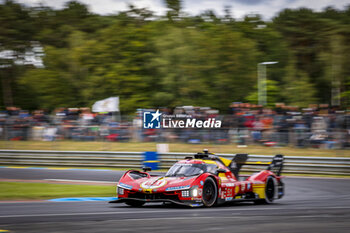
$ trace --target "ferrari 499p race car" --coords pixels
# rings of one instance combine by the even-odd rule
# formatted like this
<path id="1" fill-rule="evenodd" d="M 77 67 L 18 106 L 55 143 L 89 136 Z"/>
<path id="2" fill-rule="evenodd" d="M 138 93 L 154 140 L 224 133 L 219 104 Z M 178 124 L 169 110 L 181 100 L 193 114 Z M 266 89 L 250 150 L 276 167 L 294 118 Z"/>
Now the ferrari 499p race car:
<path id="1" fill-rule="evenodd" d="M 202 153 L 198 153 L 191 157 L 187 157 L 183 160 L 179 161 L 172 166 L 164 176 L 149 175 L 150 168 L 144 168 L 144 172 L 136 170 L 130 170 L 125 173 L 120 180 L 117 186 L 117 193 L 118 199 L 110 202 L 115 203 L 123 202 L 131 206 L 141 206 L 148 202 L 157 202 L 172 203 L 193 206 L 204 206 L 209 207 L 232 201 L 253 201 L 257 204 L 266 203 L 271 203 L 276 199 L 281 198 L 284 194 L 284 184 L 280 175 L 283 165 L 283 155 L 276 155 L 271 162 L 267 163 L 257 162 L 248 162 L 248 154 L 238 154 L 231 160 L 211 154 L 206 150 Z M 239 175 L 240 168 L 245 165 L 266 166 L 266 169 L 251 175 Z"/>

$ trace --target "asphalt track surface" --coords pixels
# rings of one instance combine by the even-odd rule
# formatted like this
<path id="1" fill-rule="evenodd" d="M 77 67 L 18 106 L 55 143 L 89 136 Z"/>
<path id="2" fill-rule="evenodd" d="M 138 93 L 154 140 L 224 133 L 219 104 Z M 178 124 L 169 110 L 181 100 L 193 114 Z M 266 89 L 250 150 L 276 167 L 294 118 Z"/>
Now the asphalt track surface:
<path id="1" fill-rule="evenodd" d="M 251 203 L 239 203 L 212 208 L 196 208 L 167 206 L 160 204 L 148 204 L 140 208 L 134 208 L 121 204 L 111 204 L 103 202 L 0 202 L 0 228 L 14 232 L 139 232 L 143 231 L 162 232 L 211 232 L 215 231 L 230 232 L 323 232 L 331 233 L 350 232 L 350 179 L 306 178 L 285 178 L 286 196 L 270 205 L 255 205 Z M 61 179 L 107 181 L 116 181 L 123 172 L 117 171 L 71 170 L 52 170 L 12 169 L 0 168 L 0 178 L 19 179 Z"/>

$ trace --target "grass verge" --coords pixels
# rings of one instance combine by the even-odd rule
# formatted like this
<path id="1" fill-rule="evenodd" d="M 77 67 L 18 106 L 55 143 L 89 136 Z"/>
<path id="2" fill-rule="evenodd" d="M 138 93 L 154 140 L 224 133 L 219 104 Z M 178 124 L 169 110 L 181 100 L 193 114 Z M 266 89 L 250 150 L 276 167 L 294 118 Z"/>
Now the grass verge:
<path id="1" fill-rule="evenodd" d="M 233 144 L 228 145 L 208 144 L 200 144 L 192 145 L 194 144 L 169 143 L 169 152 L 191 152 L 195 153 L 201 151 L 206 148 L 215 153 L 244 153 L 266 155 L 283 154 L 287 156 L 316 156 L 339 157 L 350 157 L 350 150 L 326 149 L 305 148 L 283 147 L 267 147 L 255 145 L 251 145 L 244 148 L 240 148 Z M 56 141 L 52 142 L 38 141 L 0 141 L 0 149 L 31 150 L 66 150 L 89 151 L 156 151 L 156 143 L 145 143 L 127 142 L 123 143 L 113 142 L 89 142 L 67 141 Z"/>
<path id="2" fill-rule="evenodd" d="M 115 186 L 84 185 L 76 185 L 36 183 L 9 182 L 0 182 L 0 200 L 43 200 L 64 197 L 110 197 L 115 196 Z"/>

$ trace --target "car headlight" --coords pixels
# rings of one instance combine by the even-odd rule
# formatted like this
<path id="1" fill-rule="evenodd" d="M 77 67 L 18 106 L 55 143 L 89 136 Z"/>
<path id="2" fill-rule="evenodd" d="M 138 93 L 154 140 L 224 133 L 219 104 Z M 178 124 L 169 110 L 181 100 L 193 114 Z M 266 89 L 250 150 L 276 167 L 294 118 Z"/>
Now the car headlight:
<path id="1" fill-rule="evenodd" d="M 181 192 L 182 197 L 198 197 L 199 195 L 199 190 L 198 186 L 193 186 L 191 189 L 183 190 Z"/>
<path id="2" fill-rule="evenodd" d="M 197 197 L 198 195 L 198 188 L 196 187 L 192 189 L 191 194 L 192 197 Z"/>
<path id="3" fill-rule="evenodd" d="M 190 191 L 188 190 L 183 190 L 182 193 L 182 197 L 190 197 Z"/>
<path id="4" fill-rule="evenodd" d="M 118 195 L 123 195 L 124 193 L 124 189 L 120 187 L 117 187 L 117 191 Z"/>

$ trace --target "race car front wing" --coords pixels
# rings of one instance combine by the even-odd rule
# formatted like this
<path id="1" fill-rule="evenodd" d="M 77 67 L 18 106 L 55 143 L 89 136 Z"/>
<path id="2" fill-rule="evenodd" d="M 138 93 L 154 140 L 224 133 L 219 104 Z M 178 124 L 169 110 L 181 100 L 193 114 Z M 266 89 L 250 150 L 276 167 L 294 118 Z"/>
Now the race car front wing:
<path id="1" fill-rule="evenodd" d="M 204 205 L 200 202 L 197 203 L 193 201 L 178 201 L 170 199 L 149 199 L 131 198 L 118 198 L 118 199 L 108 202 L 111 203 L 123 203 L 128 201 L 132 201 L 147 202 L 145 203 L 152 202 L 169 202 L 180 205 L 188 206 L 193 207 L 197 207 L 202 206 Z"/>

